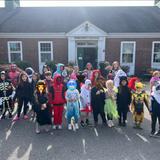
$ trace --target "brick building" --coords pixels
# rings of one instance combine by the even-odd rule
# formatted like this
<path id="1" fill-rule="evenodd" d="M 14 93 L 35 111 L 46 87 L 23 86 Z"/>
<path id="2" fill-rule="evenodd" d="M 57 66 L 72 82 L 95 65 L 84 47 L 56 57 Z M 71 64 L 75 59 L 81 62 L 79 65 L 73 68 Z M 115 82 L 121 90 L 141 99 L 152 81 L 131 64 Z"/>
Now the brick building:
<path id="1" fill-rule="evenodd" d="M 147 68 L 160 68 L 160 8 L 153 6 L 151 7 L 47 7 L 49 8 L 41 7 L 33 7 L 6 9 L 8 8 L 0 8 L 0 61 L 11 62 L 19 60 L 29 61 L 35 69 L 40 70 L 46 61 L 54 60 L 56 62 L 61 62 L 66 64 L 67 62 L 72 61 L 78 64 L 82 70 L 87 62 L 91 62 L 95 66 L 97 66 L 98 62 L 106 60 L 112 63 L 112 62 L 116 60 L 120 61 L 121 65 L 130 67 L 130 75 L 142 73 Z"/>

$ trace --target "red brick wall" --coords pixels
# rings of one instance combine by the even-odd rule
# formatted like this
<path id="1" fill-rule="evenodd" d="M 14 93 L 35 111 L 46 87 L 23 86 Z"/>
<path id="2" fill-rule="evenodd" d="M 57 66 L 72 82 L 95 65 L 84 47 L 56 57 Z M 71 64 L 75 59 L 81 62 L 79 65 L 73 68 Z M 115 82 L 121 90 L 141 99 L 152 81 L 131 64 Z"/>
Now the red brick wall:
<path id="1" fill-rule="evenodd" d="M 34 69 L 38 70 L 38 62 L 39 64 L 38 55 L 38 41 L 52 41 L 53 43 L 53 56 L 56 63 L 59 62 L 67 63 L 68 61 L 68 54 L 67 56 L 68 50 L 68 41 L 69 40 L 60 38 L 48 39 L 37 39 L 23 38 L 25 39 L 18 38 L 14 38 L 12 39 L 0 39 L 0 61 L 3 61 L 1 60 L 8 62 L 8 53 L 7 42 L 10 41 L 22 41 L 23 55 L 23 60 L 26 61 L 30 62 L 33 66 Z"/>
<path id="2" fill-rule="evenodd" d="M 121 41 L 136 41 L 136 48 L 135 65 L 135 73 L 138 74 L 142 73 L 146 67 L 150 68 L 151 66 L 152 47 L 152 42 L 155 41 L 160 41 L 160 38 L 155 39 L 151 38 L 143 39 L 145 38 L 136 38 L 138 39 L 132 38 L 108 38 L 110 39 L 106 39 L 106 60 L 110 62 L 111 63 L 116 60 L 119 61 L 120 61 L 120 51 Z"/>

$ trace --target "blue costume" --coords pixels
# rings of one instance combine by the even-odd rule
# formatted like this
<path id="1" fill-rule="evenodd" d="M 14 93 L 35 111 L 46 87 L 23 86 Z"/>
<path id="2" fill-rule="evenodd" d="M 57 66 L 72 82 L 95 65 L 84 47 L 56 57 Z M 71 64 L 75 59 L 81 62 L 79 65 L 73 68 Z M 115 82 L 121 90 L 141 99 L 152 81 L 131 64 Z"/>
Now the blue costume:
<path id="1" fill-rule="evenodd" d="M 66 115 L 67 117 L 67 121 L 70 126 L 71 123 L 71 119 L 73 116 L 76 124 L 78 123 L 79 115 L 79 102 L 80 96 L 79 92 L 76 88 L 77 85 L 76 82 L 77 81 L 71 80 L 67 83 L 67 87 L 68 89 L 66 93 L 67 107 L 67 111 Z"/>
<path id="2" fill-rule="evenodd" d="M 53 73 L 52 77 L 53 77 L 57 74 L 63 75 L 62 74 L 62 73 L 64 70 L 64 64 L 60 63 L 58 63 L 57 66 L 57 70 Z"/>

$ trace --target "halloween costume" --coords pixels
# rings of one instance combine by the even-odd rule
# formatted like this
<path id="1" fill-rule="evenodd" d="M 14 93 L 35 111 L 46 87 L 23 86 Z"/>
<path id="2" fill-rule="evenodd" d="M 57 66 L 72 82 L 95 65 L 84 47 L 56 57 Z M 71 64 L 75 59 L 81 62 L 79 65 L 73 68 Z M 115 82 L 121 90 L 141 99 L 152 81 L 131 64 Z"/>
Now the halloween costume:
<path id="1" fill-rule="evenodd" d="M 152 135 L 157 134 L 156 135 L 160 136 L 160 81 L 158 82 L 157 83 L 153 88 L 153 91 L 151 95 L 151 115 L 152 119 L 151 126 L 152 131 L 151 132 Z M 159 130 L 156 134 L 156 127 L 157 120 L 158 118 L 159 126 Z"/>
<path id="2" fill-rule="evenodd" d="M 107 88 L 105 98 L 105 103 L 104 110 L 107 116 L 111 118 L 111 120 L 113 119 L 117 119 L 119 116 L 118 115 L 116 101 L 116 93 L 114 89 L 115 88 L 111 89 Z"/>
<path id="3" fill-rule="evenodd" d="M 9 114 L 9 118 L 13 117 L 12 116 L 12 109 L 13 111 L 12 103 L 12 99 L 15 93 L 14 88 L 11 82 L 10 81 L 5 79 L 5 80 L 0 79 L 0 104 L 2 107 L 2 114 L 1 119 L 5 118 L 5 115 L 8 110 Z M 5 75 L 5 72 L 3 71 L 2 70 L 1 75 Z"/>
<path id="4" fill-rule="evenodd" d="M 31 67 L 27 67 L 25 70 L 26 74 L 27 72 L 29 82 L 31 83 L 32 82 L 32 78 L 34 71 Z"/>
<path id="5" fill-rule="evenodd" d="M 76 88 L 77 85 L 75 81 L 74 80 L 70 80 L 67 84 L 67 88 L 68 88 L 66 93 L 67 107 L 67 111 L 66 116 L 67 114 L 68 128 L 69 130 L 72 129 L 71 126 L 71 118 L 74 117 L 75 122 L 76 126 L 76 129 L 78 129 L 78 125 L 79 113 L 79 105 L 80 97 L 79 92 Z"/>
<path id="6" fill-rule="evenodd" d="M 87 126 L 88 124 L 89 126 L 89 118 L 88 120 L 89 113 L 93 112 L 92 111 L 91 104 L 91 81 L 88 79 L 86 80 L 84 85 L 82 85 L 81 90 L 80 96 L 81 104 L 81 109 L 80 107 L 81 115 L 81 124 L 83 128 L 84 126 L 84 117 L 86 121 Z M 84 113 L 85 115 L 85 116 L 83 115 Z"/>
<path id="7" fill-rule="evenodd" d="M 62 119 L 64 107 L 65 102 L 66 104 L 65 97 L 65 87 L 62 81 L 62 76 L 58 74 L 57 73 L 54 77 L 54 82 L 50 89 L 51 97 L 52 95 L 51 104 L 53 105 L 52 109 L 54 110 L 54 124 L 55 126 L 59 125 L 59 128 L 62 124 Z"/>
<path id="8" fill-rule="evenodd" d="M 135 86 L 136 81 L 139 81 L 139 78 L 137 77 L 134 77 L 130 78 L 130 79 L 128 83 L 128 87 L 129 87 L 131 91 L 135 92 L 136 89 Z"/>
<path id="9" fill-rule="evenodd" d="M 34 106 L 36 113 L 36 120 L 38 124 L 38 125 L 42 126 L 43 125 L 50 125 L 52 124 L 50 110 L 49 111 L 48 99 L 46 91 L 46 85 L 44 81 L 40 80 L 40 82 L 39 80 L 36 86 L 36 91 L 34 96 L 35 96 L 34 102 Z M 37 125 L 37 133 L 39 129 Z"/>
<path id="10" fill-rule="evenodd" d="M 148 97 L 147 93 L 145 91 L 137 92 L 138 89 L 143 89 L 143 84 L 141 82 L 137 82 L 135 88 L 136 86 L 136 90 L 135 93 L 132 94 L 132 98 L 131 109 L 133 114 L 133 118 L 135 122 L 135 127 L 137 128 L 141 128 L 141 126 L 140 126 L 144 119 L 144 104 L 145 104 L 149 111 L 149 106 Z"/>
<path id="11" fill-rule="evenodd" d="M 105 111 L 104 113 L 105 98 L 105 92 L 103 88 L 99 88 L 95 86 L 91 89 L 91 104 L 93 111 L 94 122 L 96 126 L 98 123 L 98 115 L 100 114 L 101 117 L 104 124 L 106 124 Z"/>
<path id="12" fill-rule="evenodd" d="M 11 64 L 9 74 L 8 72 L 8 77 L 11 82 L 15 88 L 17 85 L 18 79 L 20 72 L 17 71 L 17 67 L 16 64 Z"/>
<path id="13" fill-rule="evenodd" d="M 129 110 L 129 106 L 131 102 L 131 93 L 129 88 L 128 87 L 128 82 L 126 77 L 121 77 L 120 80 L 120 86 L 118 87 L 117 100 L 117 106 L 119 117 L 119 125 L 121 125 L 121 123 L 124 127 L 126 125 L 125 121 L 127 120 L 127 113 Z M 122 85 L 122 81 L 126 81 L 126 85 L 124 86 Z M 123 118 L 123 125 L 122 123 L 122 117 Z"/>

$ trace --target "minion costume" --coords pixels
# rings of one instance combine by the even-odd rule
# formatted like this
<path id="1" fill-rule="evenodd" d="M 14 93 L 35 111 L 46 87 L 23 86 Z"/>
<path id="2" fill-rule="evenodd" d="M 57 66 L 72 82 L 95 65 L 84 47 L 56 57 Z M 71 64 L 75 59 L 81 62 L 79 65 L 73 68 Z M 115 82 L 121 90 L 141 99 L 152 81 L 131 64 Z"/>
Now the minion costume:
<path id="1" fill-rule="evenodd" d="M 71 130 L 72 128 L 71 122 L 71 118 L 74 117 L 75 123 L 75 128 L 78 129 L 79 129 L 78 125 L 79 113 L 79 109 L 80 95 L 78 90 L 76 89 L 77 85 L 76 81 L 74 80 L 70 80 L 67 84 L 67 88 L 68 88 L 66 93 L 67 107 L 66 105 L 67 109 L 67 113 L 66 113 L 68 125 L 68 129 Z"/>
<path id="2" fill-rule="evenodd" d="M 140 82 L 137 82 L 135 86 L 136 90 L 132 95 L 131 112 L 132 110 L 133 115 L 133 119 L 135 122 L 135 128 L 140 128 L 141 130 L 141 123 L 143 122 L 144 118 L 144 103 L 149 111 L 149 102 L 147 93 L 144 91 L 142 91 L 142 90 L 144 86 L 145 85 Z"/>

